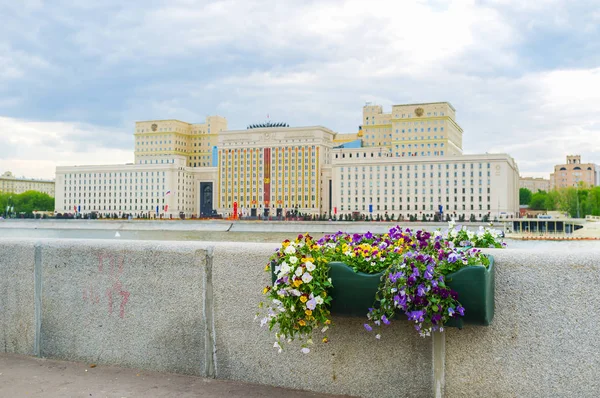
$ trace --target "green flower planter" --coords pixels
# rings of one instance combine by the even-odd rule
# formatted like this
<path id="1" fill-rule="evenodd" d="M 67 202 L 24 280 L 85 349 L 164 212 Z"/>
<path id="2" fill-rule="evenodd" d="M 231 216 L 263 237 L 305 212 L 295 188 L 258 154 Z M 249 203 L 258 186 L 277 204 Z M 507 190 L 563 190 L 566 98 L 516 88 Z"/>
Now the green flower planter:
<path id="1" fill-rule="evenodd" d="M 376 295 L 379 285 L 383 273 L 371 274 L 356 272 L 350 267 L 344 263 L 340 262 L 329 262 L 330 271 L 329 275 L 332 279 L 333 287 L 329 293 L 332 299 L 330 311 L 334 315 L 366 317 L 369 308 L 373 307 Z M 275 264 L 271 263 L 271 270 L 272 284 L 277 279 L 274 270 Z"/>
<path id="2" fill-rule="evenodd" d="M 458 300 L 465 309 L 465 315 L 449 321 L 445 326 L 462 328 L 465 324 L 482 325 L 486 326 L 492 323 L 494 315 L 495 269 L 493 256 L 489 255 L 490 263 L 489 267 L 479 266 L 470 266 L 445 276 L 446 285 L 458 293 Z M 373 307 L 375 299 L 383 272 L 375 274 L 367 274 L 360 272 L 354 272 L 352 268 L 341 262 L 330 262 L 329 264 L 333 287 L 330 292 L 332 298 L 331 311 L 333 315 L 357 316 L 362 317 L 368 313 L 368 308 Z M 272 262 L 271 267 L 272 284 L 277 279 L 274 270 L 276 264 Z"/>
<path id="3" fill-rule="evenodd" d="M 481 266 L 469 266 L 447 275 L 445 279 L 447 286 L 458 293 L 458 300 L 465 309 L 465 316 L 457 318 L 446 323 L 446 327 L 455 327 L 462 328 L 464 324 L 481 325 L 486 326 L 490 325 L 494 317 L 495 289 L 495 269 L 494 260 L 491 255 L 486 255 L 490 260 L 490 264 L 488 268 Z"/>

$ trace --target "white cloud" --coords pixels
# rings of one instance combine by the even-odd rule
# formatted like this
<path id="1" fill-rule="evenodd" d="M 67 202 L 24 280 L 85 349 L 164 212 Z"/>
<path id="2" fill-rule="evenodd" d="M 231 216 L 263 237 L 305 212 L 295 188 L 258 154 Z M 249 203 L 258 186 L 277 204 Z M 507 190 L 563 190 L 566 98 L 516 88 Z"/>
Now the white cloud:
<path id="1" fill-rule="evenodd" d="M 522 173 L 550 173 L 554 164 L 562 162 L 567 153 L 580 153 L 586 161 L 598 162 L 600 128 L 595 115 L 600 106 L 600 71 L 588 65 L 597 65 L 591 32 L 597 32 L 598 12 L 593 1 L 570 2 L 565 0 L 520 1 L 516 0 L 460 0 L 451 2 L 327 0 L 306 2 L 247 0 L 206 1 L 178 0 L 144 2 L 107 0 L 97 3 L 64 0 L 60 7 L 43 7 L 42 3 L 33 0 L 25 10 L 18 9 L 19 22 L 12 29 L 27 25 L 44 13 L 43 26 L 28 35 L 38 48 L 44 46 L 44 33 L 52 27 L 72 33 L 53 45 L 66 48 L 68 59 L 73 61 L 71 72 L 84 70 L 93 79 L 117 79 L 131 85 L 122 102 L 107 105 L 111 113 L 121 112 L 119 123 L 132 127 L 135 120 L 175 118 L 191 122 L 201 122 L 207 114 L 217 113 L 228 118 L 232 129 L 263 120 L 268 112 L 272 118 L 296 125 L 323 125 L 339 132 L 355 132 L 361 119 L 361 108 L 365 101 L 380 103 L 387 111 L 392 104 L 449 100 L 457 109 L 457 121 L 464 129 L 464 152 L 507 152 L 517 160 Z M 132 158 L 131 131 L 127 128 L 110 131 L 90 125 L 70 123 L 42 123 L 36 126 L 26 120 L 8 119 L 24 132 L 37 131 L 29 147 L 35 152 L 33 141 L 51 138 L 69 150 L 58 157 L 64 164 L 123 162 Z M 26 81 L 38 77 L 32 71 L 59 66 L 43 56 L 0 41 L 0 78 Z M 568 38 L 568 33 L 589 34 L 591 39 L 581 43 L 591 58 L 578 62 L 579 53 L 567 54 L 574 63 L 560 65 L 561 57 L 552 57 L 555 64 L 543 65 L 544 55 L 556 55 L 551 41 L 543 42 L 547 31 Z M 72 120 L 90 120 L 100 112 L 90 101 L 82 105 L 70 103 L 56 113 Z M 0 97 L 0 111 L 28 106 L 30 97 L 14 94 Z M 79 146 L 88 147 L 94 143 L 107 152 L 79 154 Z M 88 81 L 67 78 L 65 101 L 73 88 Z M 12 157 L 15 165 L 22 161 L 31 163 L 31 158 Z M 81 58 L 87 62 L 82 70 L 76 62 Z M 39 158 L 52 163 L 42 152 Z"/>
<path id="2" fill-rule="evenodd" d="M 108 148 L 101 143 L 107 136 L 116 132 L 89 125 L 59 122 L 40 122 L 0 117 L 0 140 L 3 144 L 0 148 L 0 170 L 6 171 L 10 169 L 16 176 L 21 176 L 54 179 L 56 166 L 82 165 L 89 164 L 119 164 L 133 161 L 133 149 L 127 150 Z"/>

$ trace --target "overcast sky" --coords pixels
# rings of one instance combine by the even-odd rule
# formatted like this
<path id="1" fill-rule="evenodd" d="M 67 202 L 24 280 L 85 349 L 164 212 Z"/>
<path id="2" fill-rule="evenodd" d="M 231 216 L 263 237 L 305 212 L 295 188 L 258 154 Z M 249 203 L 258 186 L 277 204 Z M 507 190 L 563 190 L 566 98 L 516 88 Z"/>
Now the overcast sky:
<path id="1" fill-rule="evenodd" d="M 381 104 L 388 113 L 392 104 L 449 101 L 457 109 L 457 122 L 464 128 L 463 145 L 465 153 L 508 153 L 516 159 L 522 175 L 548 177 L 554 164 L 563 163 L 567 154 L 582 154 L 582 161 L 600 163 L 600 8 L 597 0 L 581 1 L 568 0 L 392 1 L 287 1 L 101 0 L 0 0 L 0 172 L 8 170 L 19 176 L 53 178 L 56 165 L 125 163 L 133 161 L 133 133 L 135 121 L 172 118 L 201 123 L 208 114 L 226 116 L 230 129 L 240 129 L 269 118 L 295 126 L 322 125 L 340 133 L 354 133 L 361 122 L 362 107 L 367 101 Z"/>

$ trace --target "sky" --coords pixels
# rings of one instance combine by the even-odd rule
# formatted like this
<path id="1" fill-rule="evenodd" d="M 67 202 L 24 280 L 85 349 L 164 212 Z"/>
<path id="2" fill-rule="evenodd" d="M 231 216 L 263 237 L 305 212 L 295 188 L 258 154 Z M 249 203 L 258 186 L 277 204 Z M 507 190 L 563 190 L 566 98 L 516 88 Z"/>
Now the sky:
<path id="1" fill-rule="evenodd" d="M 600 163 L 600 9 L 596 0 L 515 0 L 443 1 L 241 0 L 207 1 L 183 0 L 52 0 L 0 0 L 0 173 L 9 170 L 19 177 L 54 178 L 55 166 L 133 162 L 133 133 L 136 120 L 177 119 L 192 123 L 202 123 L 209 114 L 227 117 L 229 129 L 244 129 L 249 124 L 263 122 L 268 118 L 295 126 L 321 125 L 341 133 L 356 133 L 362 119 L 362 107 L 368 102 L 382 105 L 385 113 L 395 104 L 448 101 L 455 107 L 457 123 L 463 128 L 463 153 L 509 153 L 516 161 L 522 176 L 548 177 L 555 164 L 564 163 L 568 154 L 580 154 L 583 162 Z"/>

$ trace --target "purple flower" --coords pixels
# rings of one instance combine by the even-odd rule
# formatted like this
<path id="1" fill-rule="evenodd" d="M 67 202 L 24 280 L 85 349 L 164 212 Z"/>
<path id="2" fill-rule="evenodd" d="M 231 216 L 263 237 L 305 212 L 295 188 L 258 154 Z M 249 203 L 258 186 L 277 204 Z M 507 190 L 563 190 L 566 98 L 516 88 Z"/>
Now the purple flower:
<path id="1" fill-rule="evenodd" d="M 369 231 L 366 233 L 365 233 L 364 237 L 367 239 L 371 239 L 373 238 L 373 234 Z"/>
<path id="2" fill-rule="evenodd" d="M 384 324 L 389 325 L 390 323 L 390 322 L 384 314 L 381 319 Z"/>
<path id="3" fill-rule="evenodd" d="M 408 319 L 409 321 L 422 322 L 424 321 L 424 310 L 415 310 L 417 311 L 412 311 L 407 313 Z"/>
<path id="4" fill-rule="evenodd" d="M 429 279 L 427 280 L 432 280 L 433 278 L 433 265 L 428 265 L 424 274 L 424 278 Z"/>
<path id="5" fill-rule="evenodd" d="M 465 310 L 462 306 L 458 305 L 456 309 L 459 314 L 459 315 L 464 316 L 464 310 Z"/>
<path id="6" fill-rule="evenodd" d="M 422 284 L 420 284 L 417 289 L 417 295 L 421 297 L 425 295 L 427 291 L 424 285 Z"/>
<path id="7" fill-rule="evenodd" d="M 310 310 L 314 310 L 316 307 L 316 299 L 314 298 L 312 298 L 306 302 L 306 307 Z"/>
<path id="8" fill-rule="evenodd" d="M 441 315 L 436 313 L 432 316 L 431 320 L 434 325 L 438 323 L 441 319 L 442 318 Z"/>
<path id="9" fill-rule="evenodd" d="M 448 308 L 448 312 L 450 317 L 453 317 L 455 312 L 453 308 Z"/>
<path id="10" fill-rule="evenodd" d="M 453 253 L 450 253 L 448 257 L 448 261 L 451 263 L 455 263 L 458 259 L 458 255 L 456 253 L 452 252 Z"/>
<path id="11" fill-rule="evenodd" d="M 364 328 L 368 331 L 370 331 L 368 332 L 372 331 L 372 327 L 368 324 L 364 324 Z"/>
<path id="12" fill-rule="evenodd" d="M 419 269 L 416 267 L 414 267 L 413 270 L 412 276 L 417 277 L 421 276 L 420 275 Z"/>
<path id="13" fill-rule="evenodd" d="M 407 299 L 406 295 L 398 295 L 394 296 L 394 301 L 397 307 L 401 307 L 402 309 L 406 310 L 407 304 Z"/>

